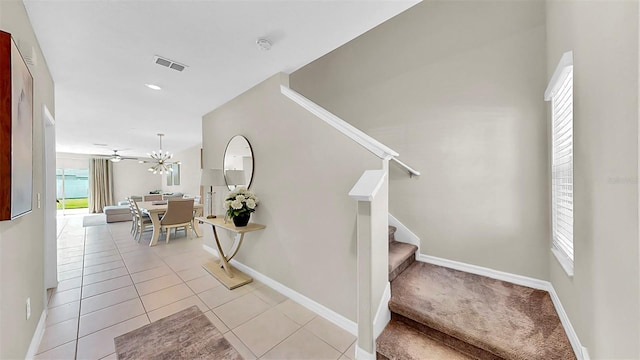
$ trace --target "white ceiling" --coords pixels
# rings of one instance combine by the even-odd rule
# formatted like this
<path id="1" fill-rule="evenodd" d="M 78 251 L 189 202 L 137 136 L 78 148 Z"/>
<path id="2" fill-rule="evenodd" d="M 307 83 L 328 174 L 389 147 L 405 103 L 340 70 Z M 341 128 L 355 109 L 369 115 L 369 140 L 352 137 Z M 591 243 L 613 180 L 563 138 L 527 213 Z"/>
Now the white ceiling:
<path id="1" fill-rule="evenodd" d="M 218 1 L 98 0 L 88 1 L 66 0 L 25 0 L 25 5 L 55 83 L 55 107 L 57 152 L 109 154 L 115 149 L 123 156 L 141 156 L 159 147 L 158 133 L 164 133 L 163 148 L 176 153 L 202 142 L 200 117 L 279 71 L 289 73 L 329 52 L 415 4 L 418 0 L 390 1 Z M 159 55 L 189 66 L 182 73 L 154 64 L 153 55 Z M 267 37 L 273 44 L 271 51 L 260 51 L 255 42 L 258 37 Z M 160 85 L 164 90 L 155 91 L 145 87 L 146 82 Z"/>

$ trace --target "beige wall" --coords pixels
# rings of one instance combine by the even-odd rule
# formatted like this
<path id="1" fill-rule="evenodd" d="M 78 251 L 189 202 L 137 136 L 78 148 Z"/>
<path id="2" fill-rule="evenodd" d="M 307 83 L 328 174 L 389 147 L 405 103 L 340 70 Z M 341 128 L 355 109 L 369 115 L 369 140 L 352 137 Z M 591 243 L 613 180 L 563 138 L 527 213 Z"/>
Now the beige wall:
<path id="1" fill-rule="evenodd" d="M 202 146 L 199 144 L 183 151 L 175 153 L 173 159 L 181 162 L 181 168 L 180 185 L 166 186 L 166 177 L 163 177 L 162 186 L 163 191 L 172 193 L 179 192 L 195 196 L 200 194 L 200 178 L 201 150 Z"/>
<path id="2" fill-rule="evenodd" d="M 43 129 L 42 108 L 44 103 L 54 115 L 54 84 L 35 37 L 24 7 L 21 1 L 6 0 L 0 2 L 0 29 L 11 33 L 22 45 L 36 48 L 38 61 L 37 66 L 30 66 L 34 81 L 33 173 L 34 177 L 33 189 L 34 195 L 33 212 L 12 221 L 0 221 L 0 358 L 5 359 L 24 358 L 29 346 L 44 307 L 44 280 L 43 267 L 44 261 L 43 252 L 44 212 L 36 206 L 36 197 L 38 193 L 42 194 L 44 188 L 43 175 Z M 32 314 L 30 320 L 26 320 L 26 298 L 31 298 Z"/>
<path id="3" fill-rule="evenodd" d="M 563 52 L 572 50 L 574 58 L 574 187 L 575 228 L 574 235 L 575 258 L 574 277 L 570 279 L 550 254 L 551 280 L 564 305 L 581 340 L 593 359 L 640 359 L 639 267 L 638 224 L 638 34 L 638 2 L 621 2 L 599 1 L 582 2 L 548 1 L 547 6 L 547 78 L 551 76 Z"/>
<path id="4" fill-rule="evenodd" d="M 73 169 L 89 169 L 90 157 L 91 156 L 82 154 L 62 153 L 56 153 L 56 168 Z"/>
<path id="5" fill-rule="evenodd" d="M 114 184 L 113 188 L 114 194 L 114 202 L 116 205 L 119 201 L 123 201 L 127 197 L 133 195 L 143 196 L 151 191 L 162 189 L 162 185 L 166 180 L 165 176 L 148 172 L 149 164 L 141 164 L 133 160 L 123 160 L 113 164 L 113 178 Z"/>
<path id="6" fill-rule="evenodd" d="M 279 91 L 280 77 L 276 75 L 203 117 L 204 168 L 219 168 L 226 144 L 232 136 L 239 134 L 246 136 L 253 148 L 255 168 L 252 189 L 261 201 L 251 220 L 268 226 L 265 230 L 249 234 L 235 259 L 344 316 L 356 321 L 356 257 L 355 238 L 356 202 L 348 196 L 348 192 L 366 169 L 381 169 L 381 161 L 335 130 L 283 96 Z"/>
<path id="7" fill-rule="evenodd" d="M 548 235 L 547 148 L 545 106 L 542 97 L 546 85 L 545 22 L 544 2 L 538 1 L 460 1 L 444 2 L 423 2 L 292 74 L 291 87 L 400 153 L 400 159 L 421 172 L 423 176 L 411 179 L 391 163 L 389 208 L 391 213 L 420 237 L 422 253 L 541 279 L 548 279 Z"/>

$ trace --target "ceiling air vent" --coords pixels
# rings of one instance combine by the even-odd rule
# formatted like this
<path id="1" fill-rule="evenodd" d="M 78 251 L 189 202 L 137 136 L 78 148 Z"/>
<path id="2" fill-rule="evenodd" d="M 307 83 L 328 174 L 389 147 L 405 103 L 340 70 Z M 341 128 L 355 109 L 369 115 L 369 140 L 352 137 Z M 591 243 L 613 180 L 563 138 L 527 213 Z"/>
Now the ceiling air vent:
<path id="1" fill-rule="evenodd" d="M 158 56 L 154 56 L 154 63 L 155 63 L 164 67 L 168 67 L 169 68 L 177 71 L 182 72 L 187 66 L 168 59 Z"/>

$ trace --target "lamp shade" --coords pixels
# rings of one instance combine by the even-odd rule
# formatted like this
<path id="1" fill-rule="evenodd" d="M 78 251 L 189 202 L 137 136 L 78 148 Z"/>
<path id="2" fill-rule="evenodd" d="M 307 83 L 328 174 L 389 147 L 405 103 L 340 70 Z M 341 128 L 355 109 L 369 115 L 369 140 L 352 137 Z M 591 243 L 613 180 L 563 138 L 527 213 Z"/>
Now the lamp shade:
<path id="1" fill-rule="evenodd" d="M 222 186 L 226 185 L 224 175 L 223 169 L 203 169 L 201 172 L 201 179 L 200 184 L 203 186 Z"/>
<path id="2" fill-rule="evenodd" d="M 247 183 L 245 172 L 244 170 L 227 170 L 225 171 L 226 183 L 228 185 L 246 185 Z"/>

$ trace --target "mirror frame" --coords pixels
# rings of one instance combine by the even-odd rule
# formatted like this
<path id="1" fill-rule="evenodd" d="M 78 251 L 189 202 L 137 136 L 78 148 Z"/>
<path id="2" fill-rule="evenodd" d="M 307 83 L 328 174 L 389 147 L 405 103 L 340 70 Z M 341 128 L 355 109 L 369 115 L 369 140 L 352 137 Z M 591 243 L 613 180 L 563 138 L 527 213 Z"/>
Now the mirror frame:
<path id="1" fill-rule="evenodd" d="M 251 144 L 245 136 L 239 134 L 232 137 L 227 144 L 223 156 L 223 162 L 222 166 L 224 174 L 225 183 L 227 187 L 231 192 L 239 185 L 229 185 L 227 179 L 225 165 L 225 159 L 226 159 L 230 144 L 237 138 L 242 138 L 246 142 L 249 147 L 249 150 L 251 154 L 252 162 L 251 176 L 246 187 L 248 190 L 252 184 L 255 168 L 255 158 L 253 149 Z"/>

